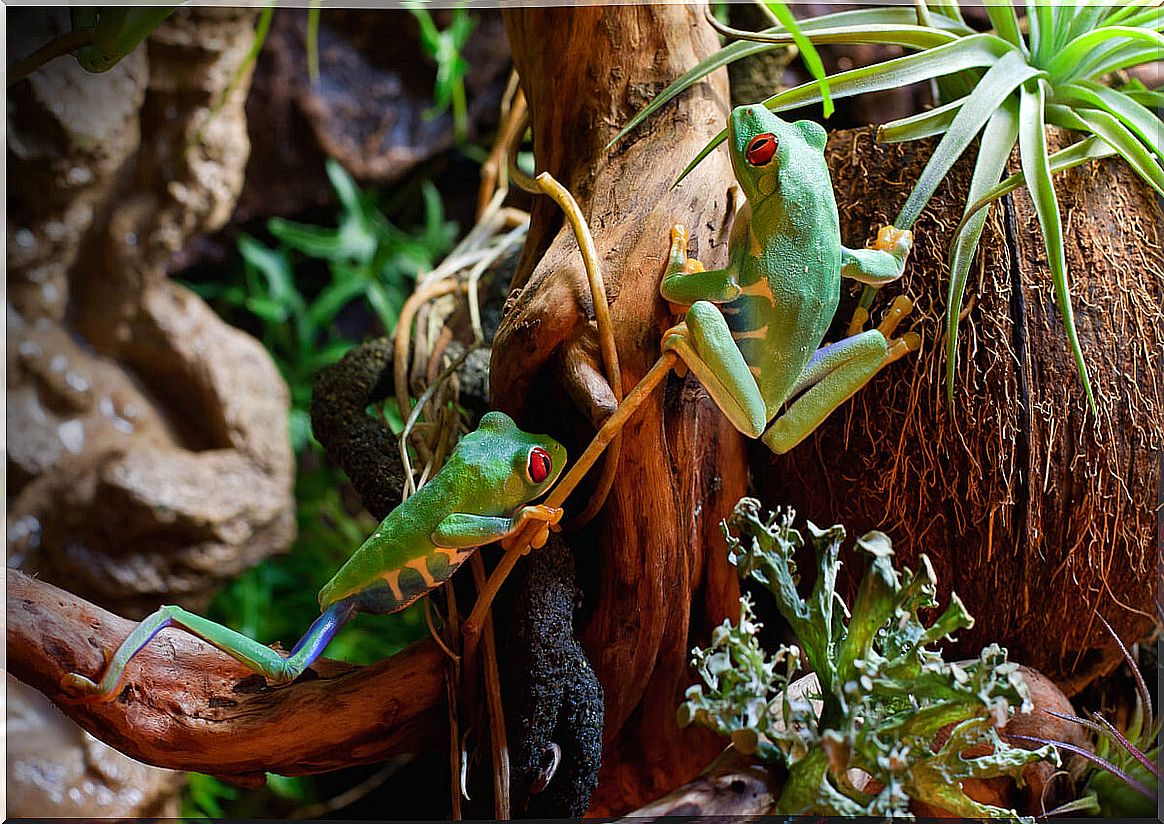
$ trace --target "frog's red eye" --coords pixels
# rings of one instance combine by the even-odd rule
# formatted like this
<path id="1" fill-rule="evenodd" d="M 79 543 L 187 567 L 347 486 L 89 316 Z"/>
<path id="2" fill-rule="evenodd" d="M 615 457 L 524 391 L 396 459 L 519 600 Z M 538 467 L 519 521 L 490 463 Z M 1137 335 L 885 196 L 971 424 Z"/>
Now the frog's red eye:
<path id="1" fill-rule="evenodd" d="M 529 452 L 528 467 L 528 473 L 531 480 L 535 483 L 541 483 L 549 476 L 552 469 L 552 460 L 546 450 L 540 447 L 535 447 Z"/>
<path id="2" fill-rule="evenodd" d="M 777 139 L 773 133 L 762 133 L 752 138 L 747 147 L 745 154 L 748 163 L 754 166 L 760 166 L 765 165 L 773 159 L 777 146 Z"/>

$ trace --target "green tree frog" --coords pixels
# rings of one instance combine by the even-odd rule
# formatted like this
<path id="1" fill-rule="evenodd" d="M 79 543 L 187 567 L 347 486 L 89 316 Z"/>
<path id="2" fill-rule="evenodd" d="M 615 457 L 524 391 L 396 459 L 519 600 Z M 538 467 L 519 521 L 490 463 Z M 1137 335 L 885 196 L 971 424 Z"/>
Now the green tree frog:
<path id="1" fill-rule="evenodd" d="M 450 577 L 478 546 L 517 535 L 530 520 L 541 522 L 531 545 L 539 549 L 562 516 L 562 509 L 527 504 L 553 485 L 567 461 L 565 448 L 549 437 L 524 432 L 504 413 L 491 412 L 482 417 L 479 428 L 463 437 L 439 472 L 414 495 L 394 509 L 319 592 L 321 615 L 287 656 L 229 628 L 175 606 L 164 606 L 141 622 L 113 654 L 98 682 L 76 673 L 65 674 L 60 686 L 77 700 L 98 701 L 116 698 L 126 663 L 163 628 L 174 625 L 200 637 L 278 684 L 295 679 L 318 657 L 342 626 L 358 613 L 392 613 L 406 607 Z"/>
<path id="2" fill-rule="evenodd" d="M 685 321 L 664 334 L 663 350 L 673 350 L 700 381 L 734 426 L 779 454 L 792 449 L 883 366 L 920 347 L 920 337 L 913 332 L 892 340 L 893 330 L 913 306 L 909 299 L 900 296 L 877 329 L 862 332 L 820 348 L 838 306 L 842 276 L 878 286 L 901 277 L 912 243 L 912 233 L 885 226 L 871 249 L 851 250 L 841 244 L 837 207 L 824 154 L 826 135 L 822 127 L 811 121 L 786 122 L 761 105 L 737 107 L 728 118 L 728 142 L 734 173 L 748 201 L 737 215 L 729 241 L 729 262 L 726 268 L 706 272 L 698 261 L 687 258 L 687 231 L 681 224 L 673 228 L 669 262 L 660 293 L 677 310 L 687 309 Z"/>

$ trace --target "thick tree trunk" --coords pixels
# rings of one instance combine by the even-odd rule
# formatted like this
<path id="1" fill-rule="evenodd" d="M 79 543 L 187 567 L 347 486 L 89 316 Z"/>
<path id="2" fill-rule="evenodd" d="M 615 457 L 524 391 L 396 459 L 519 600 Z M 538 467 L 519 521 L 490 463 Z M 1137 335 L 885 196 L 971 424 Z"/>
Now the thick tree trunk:
<path id="1" fill-rule="evenodd" d="M 706 732 L 678 729 L 673 714 L 692 678 L 687 665 L 689 650 L 714 625 L 738 614 L 738 584 L 726 558 L 718 524 L 745 490 L 746 472 L 743 443 L 696 382 L 672 380 L 649 400 L 625 430 L 618 477 L 598 521 L 574 543 L 585 604 L 579 618 L 580 636 L 605 692 L 606 753 L 591 812 L 604 815 L 632 809 L 690 779 L 714 757 L 722 745 Z M 723 73 L 696 87 L 612 150 L 604 147 L 619 128 L 660 89 L 718 46 L 696 7 L 653 5 L 551 9 L 506 9 L 505 17 L 515 61 L 530 108 L 538 171 L 548 171 L 574 193 L 592 229 L 606 280 L 625 390 L 630 391 L 659 355 L 660 336 L 672 321 L 658 292 L 674 221 L 700 228 L 701 242 L 692 252 L 710 267 L 724 264 L 733 205 L 727 157 L 714 154 L 679 187 L 671 188 L 680 169 L 725 122 L 729 102 Z M 491 377 L 494 402 L 529 429 L 549 431 L 580 452 L 599 422 L 581 418 L 565 364 L 568 352 L 597 351 L 578 342 L 591 335 L 592 306 L 577 247 L 555 204 L 539 197 L 514 287 L 520 290 L 495 338 Z M 569 502 L 567 512 L 578 512 L 585 504 L 586 490 Z"/>

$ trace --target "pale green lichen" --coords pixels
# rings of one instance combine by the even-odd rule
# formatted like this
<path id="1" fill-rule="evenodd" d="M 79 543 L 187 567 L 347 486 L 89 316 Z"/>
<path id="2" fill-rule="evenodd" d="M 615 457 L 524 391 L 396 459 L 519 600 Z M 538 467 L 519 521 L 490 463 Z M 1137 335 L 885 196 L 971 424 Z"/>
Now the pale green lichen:
<path id="1" fill-rule="evenodd" d="M 680 725 L 699 723 L 731 738 L 736 748 L 785 765 L 789 774 L 775 813 L 907 817 L 909 799 L 919 799 L 964 817 L 1016 817 L 1016 812 L 975 802 L 962 792 L 962 779 L 1009 775 L 1019 782 L 1024 765 L 1042 759 L 1059 763 L 1053 747 L 1029 750 L 1008 746 L 997 733 L 1014 712 L 1030 711 L 1030 695 L 1016 665 L 1007 661 L 1005 651 L 992 643 L 971 663 L 951 664 L 928 646 L 973 622 L 956 595 L 939 618 L 927 627 L 918 616 L 919 610 L 936 606 L 934 569 L 923 555 L 918 574 L 894 569 L 890 539 L 881 532 L 870 532 L 855 542 L 867 565 L 851 613 L 834 589 L 845 531 L 840 525 L 822 531 L 808 523 L 809 540 L 817 561 L 816 581 L 807 599 L 800 596 L 794 554 L 805 541 L 792 525 L 794 513 L 785 509 L 761 518 L 759 502 L 745 497 L 725 524 L 730 559 L 742 577 L 750 577 L 773 592 L 781 613 L 795 632 L 800 647 L 782 647 L 770 656 L 760 645 L 751 600 L 742 598 L 740 623 L 716 628 L 708 648 L 693 650 L 693 663 L 705 684 L 690 687 L 677 715 Z M 791 684 L 803 660 L 818 680 L 812 694 L 798 694 Z M 866 793 L 849 780 L 852 767 L 867 772 L 881 789 Z M 962 757 L 969 749 L 985 744 L 991 752 L 977 757 Z M 952 725 L 947 738 L 935 748 L 939 731 Z"/>

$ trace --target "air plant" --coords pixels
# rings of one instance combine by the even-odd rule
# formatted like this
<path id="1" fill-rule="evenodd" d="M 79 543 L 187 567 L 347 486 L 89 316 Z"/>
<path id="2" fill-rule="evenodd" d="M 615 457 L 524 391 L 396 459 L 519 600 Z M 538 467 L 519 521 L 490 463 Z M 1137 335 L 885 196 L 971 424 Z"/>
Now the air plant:
<path id="1" fill-rule="evenodd" d="M 1050 745 L 1085 758 L 1092 766 L 1080 797 L 1053 810 L 1050 814 L 1081 813 L 1119 818 L 1150 817 L 1156 812 L 1159 800 L 1159 748 L 1160 721 L 1154 717 L 1152 701 L 1145 682 L 1134 659 L 1107 622 L 1100 616 L 1101 621 L 1118 646 L 1135 679 L 1138 701 L 1126 730 L 1122 732 L 1097 712 L 1087 719 L 1046 710 L 1052 715 L 1087 728 L 1096 734 L 1096 747 L 1094 752 L 1070 743 L 1031 736 L 1007 736 L 1008 740 L 1043 745 Z"/>
<path id="2" fill-rule="evenodd" d="M 1028 0 L 1025 18 L 1021 20 L 1009 0 L 983 4 L 993 28 L 979 33 L 965 23 L 956 0 L 919 0 L 912 6 L 881 7 L 834 13 L 799 21 L 800 33 L 814 44 L 873 44 L 901 46 L 916 53 L 828 76 L 827 83 L 833 100 L 933 80 L 938 88 L 938 107 L 879 127 L 878 140 L 896 142 L 943 136 L 893 224 L 904 229 L 912 225 L 952 166 L 978 137 L 979 148 L 964 212 L 950 250 L 951 278 L 947 300 L 946 393 L 952 403 L 958 323 L 970 268 L 992 201 L 1026 184 L 1041 228 L 1058 307 L 1089 404 L 1095 410 L 1095 401 L 1076 331 L 1063 244 L 1063 227 L 1052 176 L 1100 156 L 1118 155 L 1156 191 L 1164 194 L 1161 146 L 1164 124 L 1150 109 L 1164 102 L 1164 94 L 1133 83 L 1116 90 L 1103 82 L 1115 72 L 1159 59 L 1164 43 L 1164 19 L 1157 0 L 1134 0 L 1120 7 L 1087 2 L 1046 3 Z M 621 131 L 612 144 L 671 99 L 719 67 L 753 54 L 787 45 L 795 40 L 789 31 L 777 25 L 762 32 L 723 31 L 740 38 L 697 65 L 661 93 Z M 762 103 L 778 113 L 822 101 L 820 84 L 815 80 L 771 96 Z M 1063 127 L 1081 136 L 1077 142 L 1051 154 L 1047 147 L 1045 126 Z M 1015 143 L 1019 148 L 1021 171 L 1000 181 Z M 681 178 L 727 137 L 722 131 L 690 163 Z M 873 298 L 867 289 L 862 305 Z"/>

